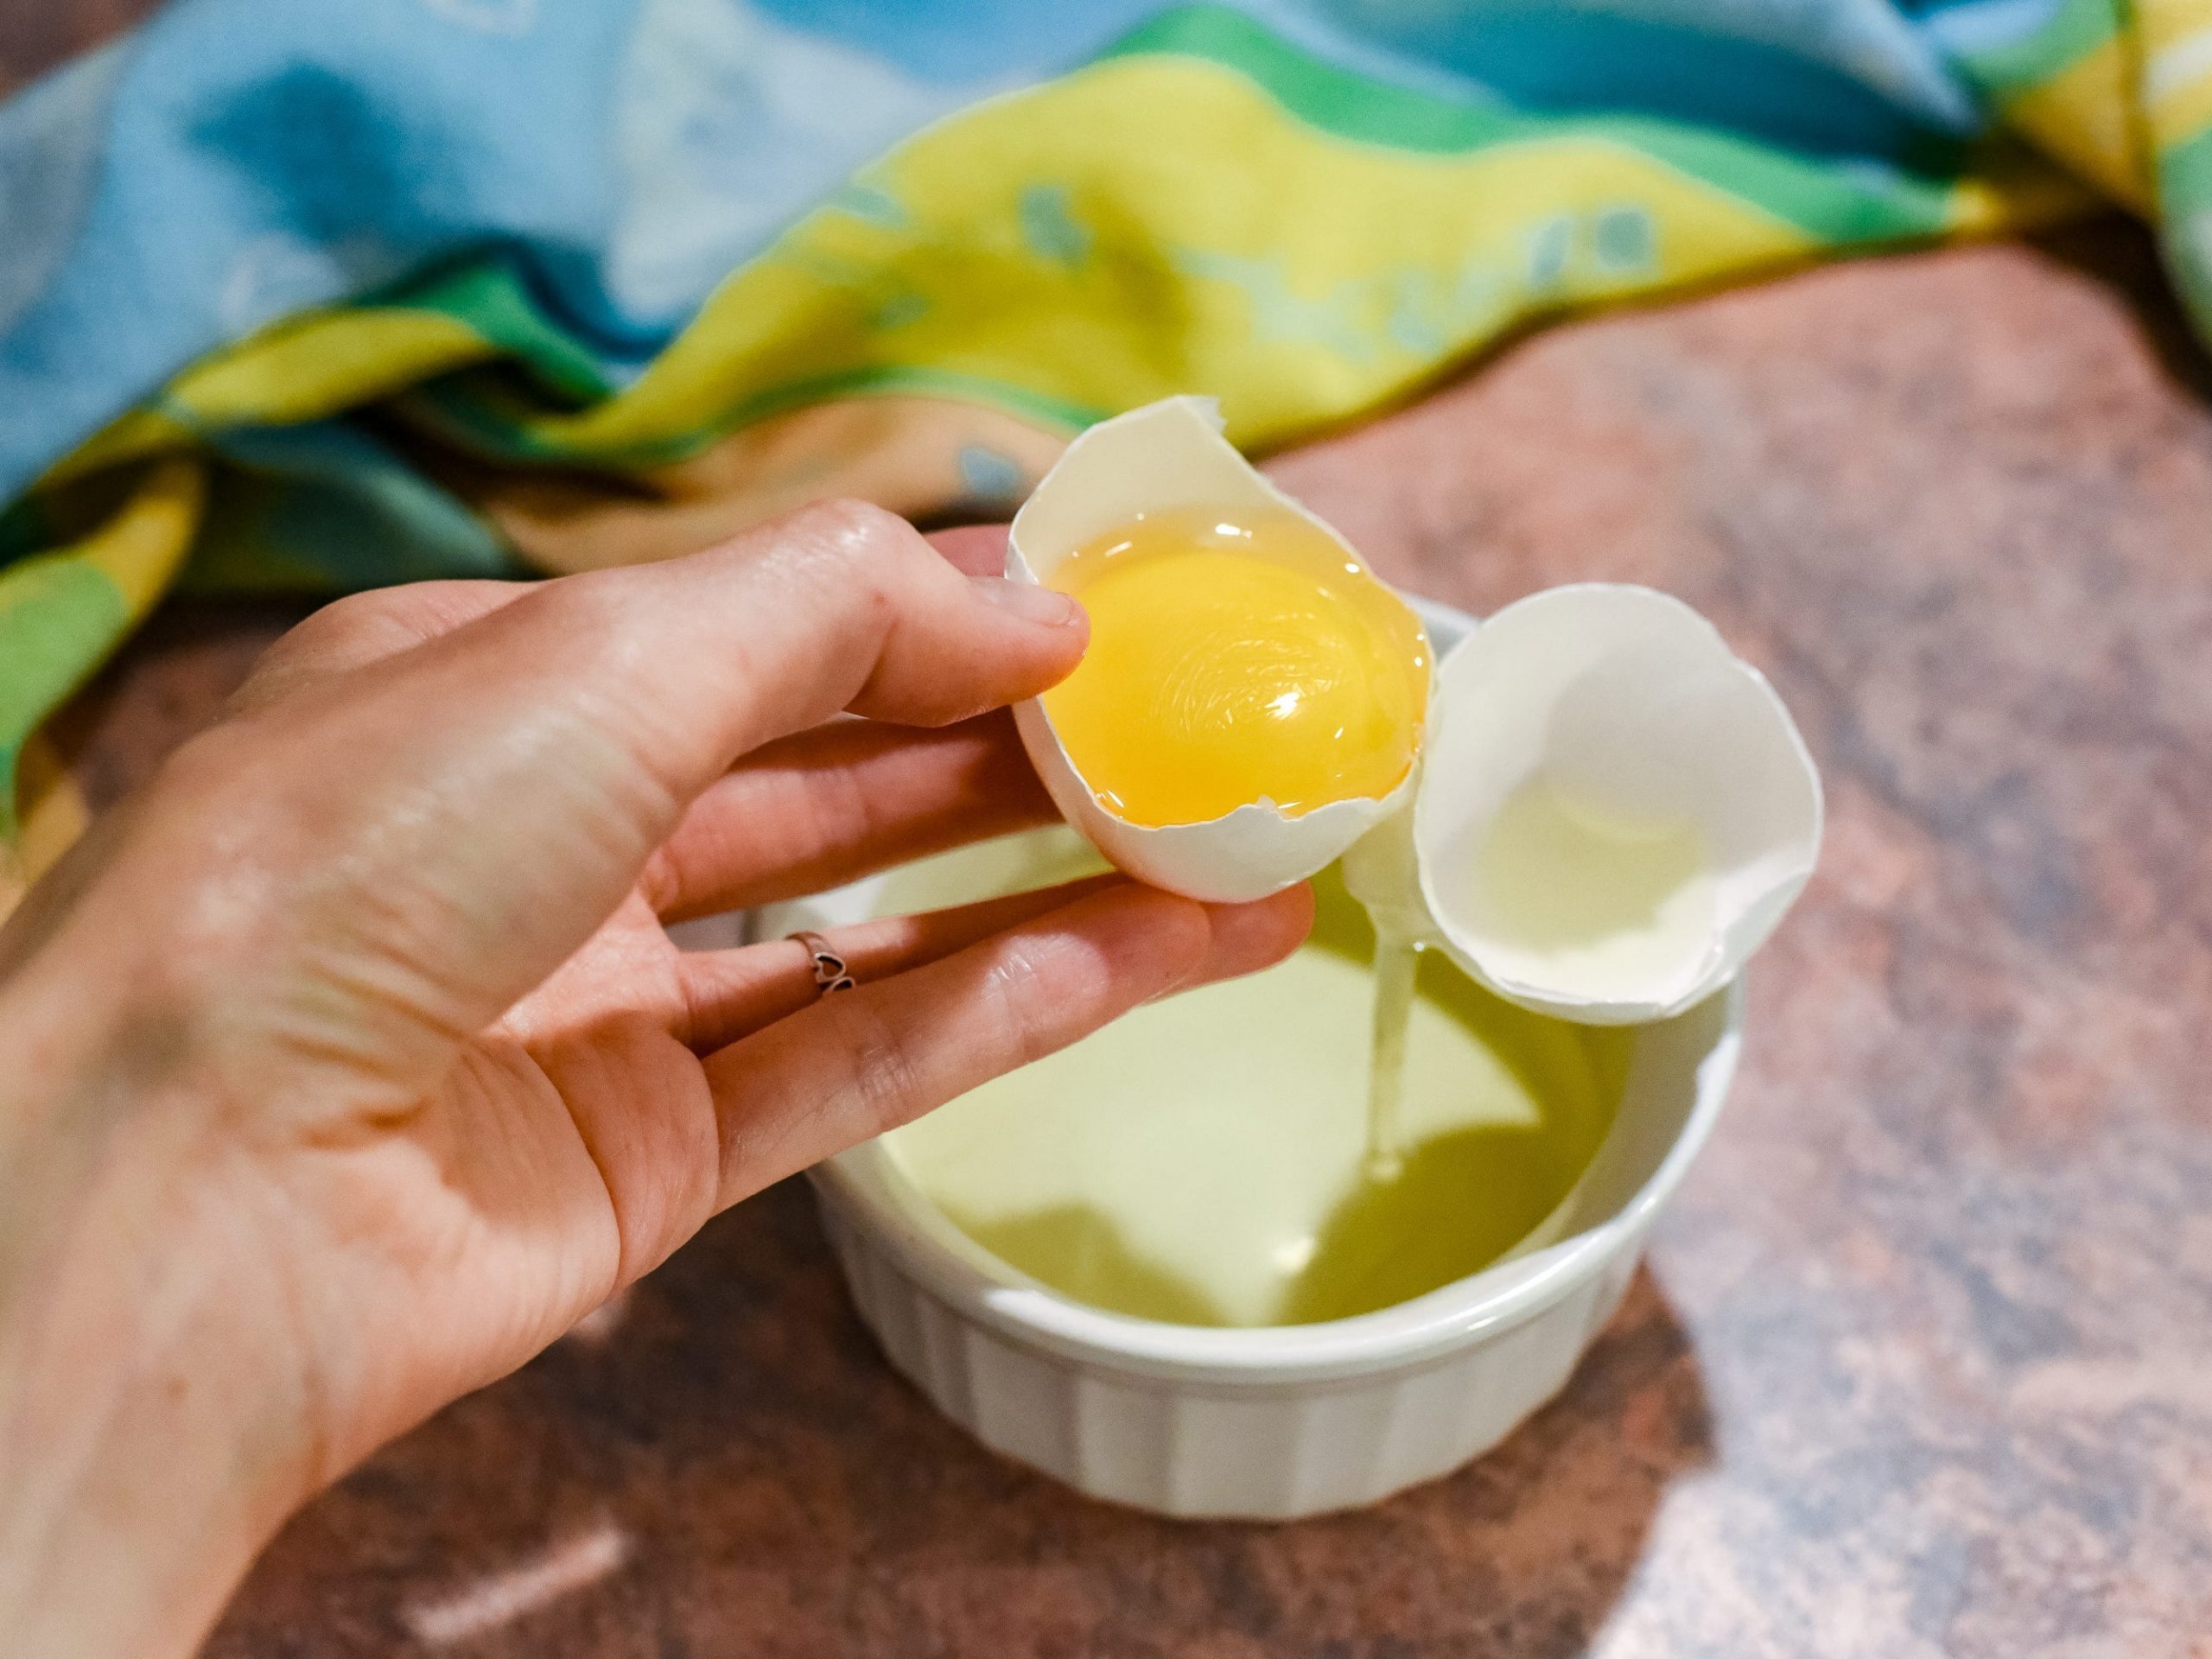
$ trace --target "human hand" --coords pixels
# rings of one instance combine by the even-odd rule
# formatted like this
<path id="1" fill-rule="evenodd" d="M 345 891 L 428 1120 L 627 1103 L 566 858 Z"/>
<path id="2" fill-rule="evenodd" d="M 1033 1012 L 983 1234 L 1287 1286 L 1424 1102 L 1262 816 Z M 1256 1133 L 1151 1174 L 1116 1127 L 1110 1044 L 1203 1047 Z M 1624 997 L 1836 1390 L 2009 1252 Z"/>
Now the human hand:
<path id="1" fill-rule="evenodd" d="M 694 558 L 533 584 L 435 583 L 342 601 L 279 642 L 226 716 L 103 821 L 0 933 L 0 1647 L 44 1655 L 186 1652 L 269 1532 L 302 1498 L 448 1400 L 512 1370 L 664 1257 L 720 1208 L 1175 988 L 1262 966 L 1294 947 L 1311 914 L 1303 890 L 1248 906 L 1201 906 L 1116 878 L 844 933 L 861 988 L 817 1001 L 800 946 L 679 953 L 663 922 L 811 891 L 881 865 L 1050 817 L 1001 708 L 1057 682 L 1080 657 L 1086 626 L 1072 602 L 962 571 L 998 569 L 1001 534 L 962 534 L 937 551 L 895 518 L 849 505 L 814 509 Z"/>

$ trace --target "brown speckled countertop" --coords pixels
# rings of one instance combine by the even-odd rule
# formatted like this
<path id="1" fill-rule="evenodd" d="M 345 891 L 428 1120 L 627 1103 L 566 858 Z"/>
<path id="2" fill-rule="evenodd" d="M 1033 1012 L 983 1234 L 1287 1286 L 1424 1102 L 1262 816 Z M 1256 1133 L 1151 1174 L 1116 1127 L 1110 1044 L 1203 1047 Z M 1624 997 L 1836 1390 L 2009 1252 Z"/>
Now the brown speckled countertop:
<path id="1" fill-rule="evenodd" d="M 1408 413 L 1281 460 L 1274 469 L 1406 585 L 1482 611 L 1540 585 L 1587 576 L 1652 582 L 1704 607 L 1783 690 L 1825 770 L 1832 816 L 1821 872 L 1756 972 L 1747 1062 L 1723 1128 L 1656 1235 L 1649 1267 L 1562 1397 L 1476 1467 L 1369 1512 L 1283 1528 L 1164 1522 L 1086 1503 L 973 1446 L 884 1368 L 847 1305 L 800 1185 L 745 1203 L 588 1329 L 387 1450 L 291 1524 L 237 1599 L 207 1659 L 334 1659 L 435 1652 L 551 1659 L 810 1656 L 1727 1656 L 2212 1657 L 2212 411 L 2139 234 L 2108 226 L 2043 246 L 1961 249 L 1871 261 L 1538 336 Z M 62 723 L 94 793 L 111 797 L 208 710 L 289 613 L 193 607 L 169 610 Z"/>

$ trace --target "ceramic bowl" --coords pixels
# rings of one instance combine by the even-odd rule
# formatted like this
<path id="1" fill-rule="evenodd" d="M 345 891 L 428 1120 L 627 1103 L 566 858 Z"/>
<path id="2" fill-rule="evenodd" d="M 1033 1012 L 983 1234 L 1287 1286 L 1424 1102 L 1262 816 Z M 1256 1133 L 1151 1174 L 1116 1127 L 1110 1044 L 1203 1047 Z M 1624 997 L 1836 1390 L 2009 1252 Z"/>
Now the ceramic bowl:
<path id="1" fill-rule="evenodd" d="M 1620 1109 L 1587 1171 L 1524 1249 L 1491 1268 L 1408 1301 L 1351 1319 L 1269 1328 L 1204 1328 L 1149 1321 L 1091 1308 L 1041 1286 L 968 1238 L 910 1184 L 890 1153 L 872 1142 L 830 1160 L 812 1173 L 825 1224 L 859 1312 L 892 1363 L 948 1415 L 984 1444 L 1092 1496 L 1171 1516 L 1287 1519 L 1364 1504 L 1452 1471 L 1493 1446 L 1560 1389 L 1624 1293 L 1650 1228 L 1716 1122 L 1736 1065 L 1744 1013 L 1740 980 L 1677 1016 L 1637 1028 Z M 761 915 L 760 937 L 860 919 L 874 913 L 880 877 Z M 1474 624 L 1449 608 L 1416 601 L 1440 652 Z"/>

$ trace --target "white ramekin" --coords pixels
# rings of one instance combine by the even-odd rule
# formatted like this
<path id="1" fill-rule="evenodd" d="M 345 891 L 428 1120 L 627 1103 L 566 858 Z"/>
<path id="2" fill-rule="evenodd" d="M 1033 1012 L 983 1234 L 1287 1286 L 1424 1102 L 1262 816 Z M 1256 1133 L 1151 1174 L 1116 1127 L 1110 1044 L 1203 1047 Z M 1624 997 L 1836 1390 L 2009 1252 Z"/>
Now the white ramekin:
<path id="1" fill-rule="evenodd" d="M 1638 1028 L 1617 1120 L 1584 1176 L 1521 1252 L 1487 1269 L 1403 1304 L 1344 1320 L 1261 1329 L 1196 1328 L 1134 1319 L 1079 1305 L 1012 1268 L 959 1230 L 912 1186 L 886 1149 L 871 1142 L 830 1160 L 812 1172 L 824 1221 L 859 1311 L 893 1364 L 980 1441 L 1092 1496 L 1172 1516 L 1287 1519 L 1367 1503 L 1451 1471 L 1495 1444 L 1559 1389 L 1624 1293 L 1652 1224 L 1711 1130 L 1725 1099 L 1739 1049 L 1744 998 L 1739 981 L 1676 1018 Z M 762 933 L 850 922 L 871 915 L 880 877 L 762 915 Z M 1472 625 L 1463 614 L 1416 601 L 1440 652 Z"/>

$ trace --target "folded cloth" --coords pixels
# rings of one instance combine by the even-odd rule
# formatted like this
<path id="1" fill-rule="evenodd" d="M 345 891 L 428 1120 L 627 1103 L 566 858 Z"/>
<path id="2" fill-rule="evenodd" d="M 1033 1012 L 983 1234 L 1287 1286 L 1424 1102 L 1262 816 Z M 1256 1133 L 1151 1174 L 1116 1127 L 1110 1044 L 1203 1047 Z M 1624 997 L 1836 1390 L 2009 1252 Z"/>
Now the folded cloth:
<path id="1" fill-rule="evenodd" d="M 39 724 L 170 587 L 336 590 L 430 575 L 559 570 L 689 550 L 809 498 L 856 493 L 914 514 L 1002 513 L 1081 424 L 1172 391 L 1217 394 L 1238 443 L 1271 447 L 1400 397 L 1506 332 L 1563 311 L 1880 245 L 2019 227 L 2110 196 L 2157 218 L 2185 296 L 2212 316 L 2212 0 L 1252 0 L 1164 8 L 1148 0 L 175 0 L 135 32 L 0 104 L 0 845 L 22 849 L 41 780 L 63 775 L 17 761 Z"/>

